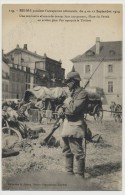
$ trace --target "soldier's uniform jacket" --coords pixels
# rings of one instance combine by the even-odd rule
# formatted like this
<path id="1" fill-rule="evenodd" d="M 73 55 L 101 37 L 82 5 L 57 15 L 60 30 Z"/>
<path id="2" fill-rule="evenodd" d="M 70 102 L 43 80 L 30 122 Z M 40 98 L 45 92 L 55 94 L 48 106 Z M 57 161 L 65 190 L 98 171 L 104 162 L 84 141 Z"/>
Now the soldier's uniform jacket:
<path id="1" fill-rule="evenodd" d="M 88 96 L 86 91 L 81 87 L 80 87 L 76 89 L 73 94 L 72 97 L 67 98 L 64 103 L 65 108 L 65 114 L 66 116 L 64 120 L 62 133 L 62 137 L 70 137 L 81 138 L 85 137 L 85 131 L 86 125 L 84 121 L 84 117 L 83 116 L 86 110 L 88 100 Z"/>

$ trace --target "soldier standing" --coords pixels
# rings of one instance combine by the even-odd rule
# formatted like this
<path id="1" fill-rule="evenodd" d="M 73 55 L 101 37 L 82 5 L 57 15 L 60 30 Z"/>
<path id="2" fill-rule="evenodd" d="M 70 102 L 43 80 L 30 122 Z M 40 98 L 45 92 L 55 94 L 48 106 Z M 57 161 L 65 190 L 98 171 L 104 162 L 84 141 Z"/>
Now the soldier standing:
<path id="1" fill-rule="evenodd" d="M 70 97 L 67 98 L 64 102 L 65 117 L 63 125 L 62 135 L 63 143 L 63 151 L 65 158 L 65 168 L 67 173 L 70 174 L 74 174 L 74 160 L 76 160 L 76 168 L 75 175 L 81 178 L 84 178 L 85 162 L 85 148 L 83 148 L 83 141 L 85 137 L 86 124 L 84 120 L 84 113 L 86 109 L 88 98 L 86 91 L 81 87 L 80 86 L 80 80 L 81 80 L 80 76 L 78 72 L 69 72 L 67 75 L 66 83 L 71 93 Z"/>
<path id="2" fill-rule="evenodd" d="M 39 117 L 38 116 L 40 124 L 42 123 L 43 115 L 43 110 L 45 109 L 45 105 L 44 105 L 43 101 L 46 101 L 44 99 L 40 100 L 38 98 L 38 101 L 35 105 L 35 107 L 39 109 L 38 113 Z"/>

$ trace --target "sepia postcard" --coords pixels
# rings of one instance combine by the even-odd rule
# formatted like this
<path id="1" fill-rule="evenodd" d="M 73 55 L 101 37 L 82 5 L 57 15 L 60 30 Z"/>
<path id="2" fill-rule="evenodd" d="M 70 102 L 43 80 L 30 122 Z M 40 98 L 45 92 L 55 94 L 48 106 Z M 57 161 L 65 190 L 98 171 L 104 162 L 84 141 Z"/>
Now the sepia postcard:
<path id="1" fill-rule="evenodd" d="M 123 131 L 122 127 L 123 75 L 123 3 L 93 3 L 47 4 L 24 3 L 16 4 L 2 3 L 2 67 L 2 132 L 1 139 L 2 145 L 1 156 L 2 172 L 2 191 L 107 191 L 122 191 L 124 186 L 123 181 L 123 168 L 122 156 L 123 146 L 122 139 Z"/>

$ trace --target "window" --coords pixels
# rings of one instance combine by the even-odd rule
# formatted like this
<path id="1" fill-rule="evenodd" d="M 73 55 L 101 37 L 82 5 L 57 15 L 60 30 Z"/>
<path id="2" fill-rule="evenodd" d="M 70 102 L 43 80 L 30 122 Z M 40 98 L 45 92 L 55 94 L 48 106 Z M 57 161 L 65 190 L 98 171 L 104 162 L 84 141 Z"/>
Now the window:
<path id="1" fill-rule="evenodd" d="M 35 66 L 36 68 L 41 70 L 45 70 L 45 66 L 44 62 L 40 61 L 41 62 L 36 62 Z"/>
<path id="2" fill-rule="evenodd" d="M 16 89 L 18 93 L 19 88 L 17 83 L 16 85 Z"/>
<path id="3" fill-rule="evenodd" d="M 114 50 L 110 50 L 109 53 L 109 54 L 113 56 L 114 54 L 115 56 L 115 51 Z"/>
<path id="4" fill-rule="evenodd" d="M 10 80 L 12 80 L 12 75 L 10 71 Z"/>
<path id="5" fill-rule="evenodd" d="M 90 65 L 85 65 L 85 73 L 90 73 Z"/>
<path id="6" fill-rule="evenodd" d="M 28 73 L 26 76 L 26 82 L 29 83 L 30 83 L 30 75 Z"/>
<path id="7" fill-rule="evenodd" d="M 15 81 L 15 73 L 12 73 L 12 80 Z"/>
<path id="8" fill-rule="evenodd" d="M 5 91 L 8 92 L 8 84 L 6 84 L 5 87 Z"/>
<path id="9" fill-rule="evenodd" d="M 21 58 L 21 62 L 24 62 L 24 60 L 25 59 Z"/>
<path id="10" fill-rule="evenodd" d="M 22 93 L 25 89 L 25 87 L 22 83 L 21 88 Z"/>
<path id="11" fill-rule="evenodd" d="M 2 83 L 2 91 L 4 91 L 4 83 Z"/>
<path id="12" fill-rule="evenodd" d="M 108 91 L 109 93 L 113 93 L 113 81 L 109 81 L 108 84 Z"/>
<path id="13" fill-rule="evenodd" d="M 86 56 L 94 56 L 95 54 L 95 52 L 91 50 L 89 50 L 86 52 Z"/>
<path id="14" fill-rule="evenodd" d="M 15 73 L 15 81 L 19 82 L 19 74 L 17 73 Z"/>
<path id="15" fill-rule="evenodd" d="M 12 90 L 13 92 L 17 92 L 17 88 L 16 83 L 13 83 L 12 86 Z"/>
<path id="16" fill-rule="evenodd" d="M 8 79 L 9 78 L 9 74 L 7 72 L 6 74 L 6 78 Z"/>
<path id="17" fill-rule="evenodd" d="M 25 77 L 22 73 L 21 78 L 21 82 L 25 82 L 26 80 L 25 81 Z"/>
<path id="18" fill-rule="evenodd" d="M 108 66 L 108 71 L 109 73 L 113 72 L 113 66 L 114 65 L 110 64 Z"/>

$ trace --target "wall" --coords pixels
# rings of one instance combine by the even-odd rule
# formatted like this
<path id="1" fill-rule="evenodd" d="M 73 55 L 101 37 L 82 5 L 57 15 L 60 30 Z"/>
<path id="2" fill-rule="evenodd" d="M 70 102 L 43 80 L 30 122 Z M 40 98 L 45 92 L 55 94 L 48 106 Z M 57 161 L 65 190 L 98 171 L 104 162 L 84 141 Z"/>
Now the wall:
<path id="1" fill-rule="evenodd" d="M 2 78 L 2 99 L 6 99 L 10 97 L 9 90 L 9 80 L 7 79 Z"/>
<path id="2" fill-rule="evenodd" d="M 80 62 L 74 63 L 74 67 L 77 72 L 79 72 L 79 73 L 81 77 L 81 85 L 84 86 L 87 82 L 88 80 L 91 76 L 99 64 L 101 62 L 96 62 L 86 61 L 84 62 Z M 103 77 L 103 63 L 102 63 L 97 70 L 92 77 L 88 86 L 91 87 L 98 87 L 102 88 L 103 86 L 102 75 Z M 85 74 L 85 67 L 86 65 L 90 65 L 90 72 L 89 74 Z"/>
<path id="3" fill-rule="evenodd" d="M 10 69 L 9 65 L 2 61 L 2 99 L 4 99 L 9 98 L 10 94 L 9 93 L 9 79 Z"/>
<path id="4" fill-rule="evenodd" d="M 104 81 L 104 85 L 103 83 L 105 93 L 107 97 L 108 103 L 109 104 L 112 102 L 110 101 L 115 101 L 116 103 L 120 103 L 121 105 L 122 99 L 122 61 L 112 61 L 108 62 L 105 62 L 104 69 L 104 76 L 103 74 Z M 108 93 L 108 81 L 113 81 L 113 93 Z M 108 73 L 108 65 L 111 64 L 113 65 L 113 71 L 112 73 Z"/>
<path id="5" fill-rule="evenodd" d="M 92 77 L 88 86 L 91 87 L 98 87 L 103 89 L 107 100 L 108 105 L 109 103 L 110 105 L 111 101 L 115 101 L 116 103 L 120 103 L 121 105 L 122 99 L 122 61 L 105 61 L 107 62 L 102 62 L 97 70 Z M 73 64 L 76 71 L 78 71 L 81 77 L 82 81 L 81 80 L 81 85 L 84 86 L 92 74 L 99 64 L 101 62 L 91 62 L 91 61 L 86 62 L 88 61 L 84 62 L 76 62 Z M 108 81 L 113 81 L 113 93 L 108 93 Z M 85 65 L 90 65 L 91 67 L 91 69 L 90 74 L 85 74 Z M 113 73 L 108 73 L 108 65 L 111 64 L 113 65 Z"/>
<path id="6" fill-rule="evenodd" d="M 22 99 L 25 91 L 26 89 L 26 74 L 25 72 L 18 69 L 12 68 L 10 68 L 10 98 L 15 98 Z"/>

